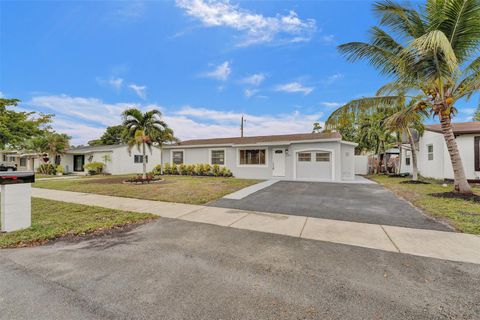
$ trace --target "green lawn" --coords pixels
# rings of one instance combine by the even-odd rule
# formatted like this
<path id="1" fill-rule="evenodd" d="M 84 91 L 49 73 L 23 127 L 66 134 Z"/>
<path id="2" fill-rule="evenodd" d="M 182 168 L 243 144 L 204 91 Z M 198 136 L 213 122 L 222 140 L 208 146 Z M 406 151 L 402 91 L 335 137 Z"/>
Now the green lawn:
<path id="1" fill-rule="evenodd" d="M 6 233 L 0 233 L 0 248 L 28 246 L 41 244 L 54 239 L 66 236 L 73 236 L 82 235 L 137 223 L 157 218 L 158 217 L 150 214 L 129 212 L 98 207 L 81 205 L 55 201 L 36 198 L 32 198 L 32 226 L 28 229 Z"/>
<path id="2" fill-rule="evenodd" d="M 448 192 L 454 189 L 450 183 L 447 187 L 443 187 L 438 181 L 426 180 L 432 184 L 401 184 L 399 183 L 410 179 L 406 178 L 395 178 L 381 175 L 367 177 L 390 189 L 400 196 L 406 199 L 421 209 L 427 214 L 434 217 L 446 220 L 451 225 L 461 232 L 476 234 L 480 234 L 480 202 L 476 202 L 469 200 L 446 198 L 431 196 L 435 194 Z M 473 191 L 480 196 L 480 190 L 477 186 Z"/>
<path id="3" fill-rule="evenodd" d="M 111 176 L 97 177 L 71 180 L 47 180 L 35 182 L 34 187 L 99 194 L 124 197 L 193 204 L 204 204 L 222 197 L 225 195 L 259 182 L 260 180 L 216 177 L 180 176 L 165 176 L 165 181 L 159 184 L 144 184 L 134 185 L 121 183 L 130 176 Z"/>

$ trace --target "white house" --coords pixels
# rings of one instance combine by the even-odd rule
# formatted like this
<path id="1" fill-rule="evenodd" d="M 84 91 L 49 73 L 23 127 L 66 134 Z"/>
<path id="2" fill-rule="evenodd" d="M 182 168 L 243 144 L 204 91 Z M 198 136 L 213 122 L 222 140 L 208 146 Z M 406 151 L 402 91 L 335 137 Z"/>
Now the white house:
<path id="1" fill-rule="evenodd" d="M 6 166 L 14 166 L 19 171 L 33 171 L 37 168 L 40 161 L 39 156 L 35 153 L 23 153 L 19 151 L 13 150 L 0 150 L 0 163 Z"/>
<path id="2" fill-rule="evenodd" d="M 331 181 L 354 180 L 354 149 L 357 144 L 350 142 L 342 141 L 340 134 L 336 133 L 309 133 L 303 134 L 276 135 L 190 140 L 171 145 L 165 146 L 163 150 L 163 163 L 182 164 L 189 164 L 206 163 L 224 166 L 231 170 L 234 176 L 241 178 L 300 180 L 325 181 Z"/>
<path id="3" fill-rule="evenodd" d="M 419 138 L 418 145 L 418 165 L 419 173 L 424 176 L 439 179 L 454 179 L 450 156 L 439 124 L 435 125 L 429 125 L 425 126 L 425 131 L 422 137 Z M 467 122 L 465 123 L 453 123 L 453 129 L 464 168 L 468 180 L 480 180 L 480 122 Z M 404 145 L 402 155 L 401 172 L 412 172 L 411 150 L 409 146 Z"/>
<path id="4" fill-rule="evenodd" d="M 54 162 L 63 166 L 66 173 L 79 173 L 81 174 L 85 172 L 84 165 L 91 162 L 100 162 L 105 163 L 104 172 L 116 175 L 121 174 L 141 173 L 143 160 L 142 153 L 134 146 L 129 153 L 127 145 L 104 145 L 100 146 L 90 146 L 73 148 L 68 150 Z M 153 146 L 150 152 L 147 147 L 146 153 L 147 171 L 151 171 L 156 165 L 160 164 L 161 158 L 160 149 Z"/>

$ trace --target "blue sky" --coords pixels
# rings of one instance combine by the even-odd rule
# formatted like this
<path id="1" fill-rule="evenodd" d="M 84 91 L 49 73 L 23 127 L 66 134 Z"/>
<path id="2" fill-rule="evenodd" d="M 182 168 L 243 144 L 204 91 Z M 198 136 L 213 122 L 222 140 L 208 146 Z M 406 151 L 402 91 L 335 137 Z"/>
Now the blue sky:
<path id="1" fill-rule="evenodd" d="M 1 29 L 0 92 L 3 96 L 21 98 L 23 109 L 55 114 L 55 129 L 70 134 L 74 145 L 99 137 L 106 126 L 120 123 L 120 114 L 127 106 L 144 109 L 161 108 L 166 120 L 181 139 L 239 135 L 240 115 L 246 114 L 246 135 L 309 132 L 314 121 L 324 121 L 336 107 L 353 98 L 373 94 L 386 80 L 366 63 L 349 63 L 336 51 L 336 45 L 346 42 L 367 40 L 367 29 L 378 21 L 371 11 L 371 1 L 250 1 L 206 2 L 200 0 L 180 0 L 176 1 L 92 1 L 76 2 L 34 1 L 0 1 Z M 459 103 L 458 121 L 469 121 L 478 100 Z"/>

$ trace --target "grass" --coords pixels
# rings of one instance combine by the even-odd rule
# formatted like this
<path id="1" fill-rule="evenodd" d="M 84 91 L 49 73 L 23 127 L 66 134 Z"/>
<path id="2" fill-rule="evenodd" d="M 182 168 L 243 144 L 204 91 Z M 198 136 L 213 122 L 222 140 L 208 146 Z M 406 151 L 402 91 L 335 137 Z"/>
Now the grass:
<path id="1" fill-rule="evenodd" d="M 390 177 L 383 175 L 377 175 L 367 177 L 390 189 L 398 195 L 406 199 L 429 215 L 446 221 L 458 231 L 480 235 L 480 203 L 468 200 L 449 198 L 436 197 L 431 194 L 443 193 L 452 191 L 453 187 L 450 183 L 447 187 L 442 186 L 438 181 L 432 180 L 424 180 L 432 184 L 401 184 L 400 182 L 409 180 L 409 178 Z M 474 187 L 474 193 L 480 196 L 480 188 Z"/>
<path id="2" fill-rule="evenodd" d="M 165 181 L 158 184 L 125 184 L 121 183 L 129 176 L 106 176 L 101 178 L 95 177 L 95 179 L 88 178 L 71 180 L 50 180 L 38 181 L 34 183 L 34 187 L 80 192 L 91 193 L 114 196 L 144 199 L 191 204 L 204 204 L 222 197 L 225 195 L 259 182 L 259 180 L 215 177 L 168 176 L 165 176 Z"/>
<path id="3" fill-rule="evenodd" d="M 150 214 L 129 212 L 98 207 L 81 205 L 36 198 L 32 198 L 32 224 L 31 228 L 7 233 L 0 233 L 0 248 L 29 246 L 41 244 L 57 238 L 68 236 L 78 236 L 100 232 L 133 224 L 144 222 L 157 217 Z"/>

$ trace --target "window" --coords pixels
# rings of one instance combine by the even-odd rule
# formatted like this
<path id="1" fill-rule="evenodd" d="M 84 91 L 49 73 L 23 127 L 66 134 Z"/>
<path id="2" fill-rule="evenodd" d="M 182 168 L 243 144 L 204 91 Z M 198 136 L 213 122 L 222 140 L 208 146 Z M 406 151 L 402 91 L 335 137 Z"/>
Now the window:
<path id="1" fill-rule="evenodd" d="M 326 162 L 330 161 L 330 153 L 326 152 L 321 152 L 323 153 L 316 153 L 316 162 Z"/>
<path id="2" fill-rule="evenodd" d="M 480 136 L 475 136 L 474 139 L 474 170 L 476 171 L 480 171 Z"/>
<path id="3" fill-rule="evenodd" d="M 20 157 L 20 166 L 22 167 L 26 167 L 27 165 L 27 158 L 22 157 L 21 159 Z"/>
<path id="4" fill-rule="evenodd" d="M 55 158 L 55 163 L 56 165 L 60 165 L 61 161 L 61 157 L 60 155 L 56 155 Z"/>
<path id="5" fill-rule="evenodd" d="M 134 163 L 143 163 L 143 156 L 141 155 L 134 155 Z M 148 155 L 145 156 L 146 163 L 148 163 Z"/>
<path id="6" fill-rule="evenodd" d="M 184 163 L 184 152 L 182 151 L 173 151 L 172 154 L 172 160 L 173 164 L 179 165 Z"/>
<path id="7" fill-rule="evenodd" d="M 211 150 L 211 164 L 213 165 L 217 164 L 218 165 L 224 165 L 225 163 L 225 150 Z"/>
<path id="8" fill-rule="evenodd" d="M 301 162 L 310 162 L 311 160 L 311 153 L 298 153 L 298 161 Z"/>
<path id="9" fill-rule="evenodd" d="M 7 156 L 5 155 L 2 156 L 4 162 L 8 161 L 7 160 Z"/>
<path id="10" fill-rule="evenodd" d="M 428 160 L 432 160 L 434 159 L 433 150 L 433 145 L 427 145 L 427 152 Z"/>
<path id="11" fill-rule="evenodd" d="M 409 156 L 408 155 L 405 159 L 405 163 L 407 166 L 411 166 L 410 165 L 411 161 L 410 163 L 411 160 Z"/>
<path id="12" fill-rule="evenodd" d="M 247 149 L 243 150 L 240 150 L 240 160 L 239 158 L 240 165 L 265 165 L 266 163 L 266 149 Z"/>

